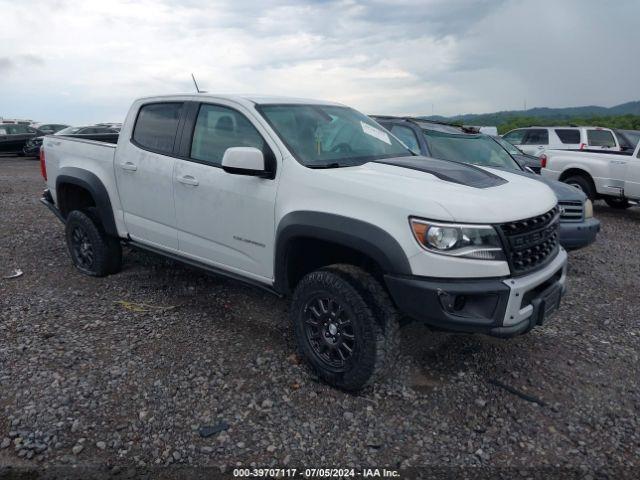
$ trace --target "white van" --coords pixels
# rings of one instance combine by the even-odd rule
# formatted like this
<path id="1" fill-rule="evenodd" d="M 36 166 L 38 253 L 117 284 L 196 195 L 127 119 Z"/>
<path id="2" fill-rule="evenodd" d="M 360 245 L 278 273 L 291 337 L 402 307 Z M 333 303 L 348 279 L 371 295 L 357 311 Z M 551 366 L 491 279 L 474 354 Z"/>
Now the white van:
<path id="1" fill-rule="evenodd" d="M 506 133 L 503 138 L 520 149 L 527 154 L 537 156 L 547 149 L 571 150 L 586 149 L 620 151 L 620 146 L 616 137 L 611 129 L 598 127 L 574 127 L 568 126 L 545 127 L 533 126 L 512 130 Z"/>

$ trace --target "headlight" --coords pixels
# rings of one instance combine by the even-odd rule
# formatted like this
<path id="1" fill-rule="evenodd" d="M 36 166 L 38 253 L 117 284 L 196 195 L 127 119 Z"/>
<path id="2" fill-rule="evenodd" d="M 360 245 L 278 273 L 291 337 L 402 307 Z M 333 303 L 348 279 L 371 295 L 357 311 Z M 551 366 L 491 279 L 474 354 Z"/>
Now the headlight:
<path id="1" fill-rule="evenodd" d="M 496 231 L 492 226 L 451 224 L 411 218 L 410 223 L 415 238 L 422 247 L 431 252 L 446 255 L 485 260 L 505 260 L 502 244 Z"/>
<path id="2" fill-rule="evenodd" d="M 587 199 L 585 202 L 584 207 L 584 215 L 585 219 L 592 218 L 593 216 L 593 205 L 591 200 Z"/>

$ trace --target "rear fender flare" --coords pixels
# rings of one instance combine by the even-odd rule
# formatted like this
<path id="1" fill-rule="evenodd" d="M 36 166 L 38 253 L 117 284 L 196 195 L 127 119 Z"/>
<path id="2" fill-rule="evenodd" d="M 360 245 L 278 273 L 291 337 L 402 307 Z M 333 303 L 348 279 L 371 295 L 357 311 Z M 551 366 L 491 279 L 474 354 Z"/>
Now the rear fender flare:
<path id="1" fill-rule="evenodd" d="M 63 167 L 58 175 L 56 179 L 56 189 L 58 205 L 61 212 L 68 212 L 64 204 L 64 197 L 60 196 L 62 186 L 70 184 L 81 187 L 90 193 L 96 205 L 105 233 L 111 236 L 118 237 L 118 232 L 116 226 L 110 199 L 106 188 L 100 179 L 94 174 L 86 170 L 74 167 Z"/>

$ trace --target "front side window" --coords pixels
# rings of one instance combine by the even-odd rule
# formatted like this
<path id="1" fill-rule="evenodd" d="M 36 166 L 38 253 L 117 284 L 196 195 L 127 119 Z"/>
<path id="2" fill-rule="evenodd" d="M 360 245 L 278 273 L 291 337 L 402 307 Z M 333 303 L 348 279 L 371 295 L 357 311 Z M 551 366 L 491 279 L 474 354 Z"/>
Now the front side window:
<path id="1" fill-rule="evenodd" d="M 148 104 L 141 107 L 139 111 L 132 138 L 137 144 L 143 148 L 160 153 L 167 154 L 172 154 L 180 117 L 183 107 L 183 103 L 173 103 L 160 103 Z"/>
<path id="2" fill-rule="evenodd" d="M 563 144 L 580 144 L 581 142 L 580 135 L 580 131 L 576 129 L 555 129 L 555 132 Z"/>
<path id="3" fill-rule="evenodd" d="M 525 145 L 548 145 L 549 140 L 548 137 L 548 131 L 545 129 L 528 129 L 523 139 L 522 144 Z"/>
<path id="4" fill-rule="evenodd" d="M 266 144 L 263 138 L 250 121 L 242 114 L 230 108 L 216 105 L 202 104 L 196 121 L 191 148 L 191 158 L 215 165 L 221 165 L 224 154 L 227 149 L 233 147 L 253 147 L 265 152 Z"/>
<path id="5" fill-rule="evenodd" d="M 616 145 L 612 132 L 605 130 L 588 130 L 587 132 L 588 146 L 611 147 L 615 147 Z"/>
<path id="6" fill-rule="evenodd" d="M 522 144 L 523 139 L 526 132 L 526 130 L 516 130 L 509 132 L 503 136 L 503 138 L 513 145 L 518 145 Z"/>
<path id="7" fill-rule="evenodd" d="M 503 168 L 511 170 L 520 170 L 520 168 L 507 151 L 486 135 L 454 134 L 429 130 L 425 130 L 424 134 L 426 138 L 429 149 L 430 155 L 435 158 L 469 164 L 491 167 Z"/>
<path id="8" fill-rule="evenodd" d="M 285 144 L 289 150 L 300 163 L 311 168 L 325 168 L 362 165 L 367 162 L 380 159 L 414 155 L 402 143 L 391 136 L 375 122 L 365 115 L 347 107 L 323 105 L 281 105 L 275 104 L 256 107 Z"/>
<path id="9" fill-rule="evenodd" d="M 399 125 L 392 125 L 391 132 L 405 144 L 409 148 L 415 152 L 420 152 L 419 144 L 416 136 L 412 129 L 408 127 Z"/>

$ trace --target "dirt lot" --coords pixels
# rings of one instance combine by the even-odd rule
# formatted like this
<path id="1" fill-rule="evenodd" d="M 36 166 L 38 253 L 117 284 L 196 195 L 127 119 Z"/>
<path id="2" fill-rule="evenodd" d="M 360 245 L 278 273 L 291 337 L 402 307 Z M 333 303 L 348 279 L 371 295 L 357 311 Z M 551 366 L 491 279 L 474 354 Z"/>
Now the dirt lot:
<path id="1" fill-rule="evenodd" d="M 597 203 L 596 215 L 604 223 L 597 244 L 570 255 L 569 292 L 559 313 L 544 326 L 523 337 L 504 341 L 481 336 L 437 333 L 416 324 L 403 328 L 400 359 L 394 378 L 355 396 L 319 384 L 294 354 L 293 332 L 287 320 L 287 302 L 252 288 L 201 273 L 147 254 L 126 250 L 123 273 L 99 280 L 76 273 L 67 255 L 61 223 L 37 201 L 43 186 L 36 160 L 0 157 L 0 465 L 35 467 L 76 464 L 115 473 L 126 466 L 209 465 L 229 471 L 237 465 L 295 467 L 348 466 L 468 466 L 533 467 L 558 466 L 594 470 L 640 467 L 640 294 L 640 207 L 621 212 Z M 2 279 L 17 267 L 25 273 L 17 279 Z"/>

